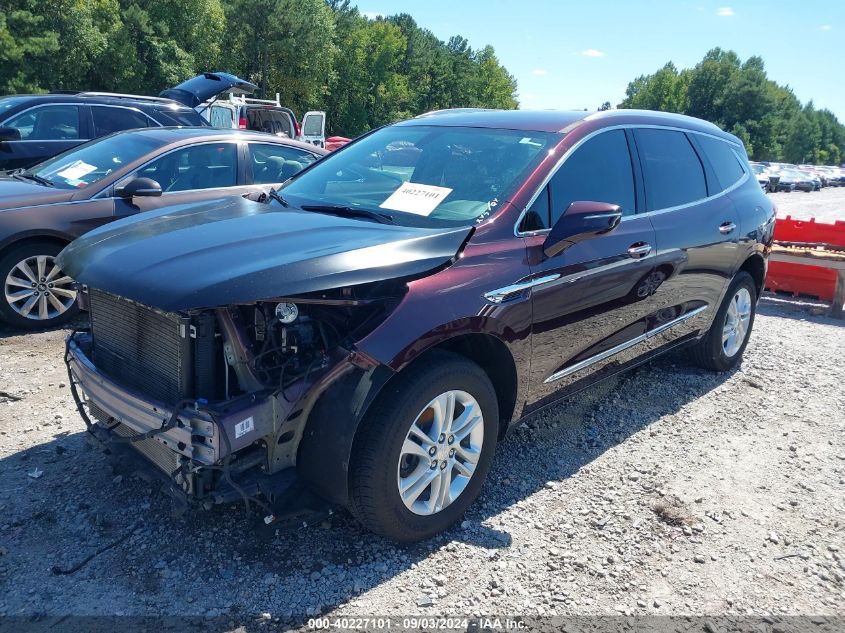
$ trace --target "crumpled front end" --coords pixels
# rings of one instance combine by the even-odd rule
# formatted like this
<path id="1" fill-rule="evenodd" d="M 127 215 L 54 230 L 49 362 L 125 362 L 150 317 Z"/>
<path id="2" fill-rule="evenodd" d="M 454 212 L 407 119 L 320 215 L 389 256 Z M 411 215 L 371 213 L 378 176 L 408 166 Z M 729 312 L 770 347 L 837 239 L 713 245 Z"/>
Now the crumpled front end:
<path id="1" fill-rule="evenodd" d="M 82 296 L 91 316 L 91 329 L 74 332 L 67 340 L 66 359 L 73 393 L 92 439 L 121 463 L 139 465 L 142 472 L 158 474 L 174 498 L 207 506 L 242 499 L 256 500 L 266 508 L 295 483 L 298 450 L 311 407 L 340 380 L 354 375 L 362 379 L 374 371 L 377 363 L 350 350 L 348 345 L 353 333 L 384 312 L 384 302 L 347 298 L 283 300 L 175 313 L 167 312 L 95 289 L 86 290 Z"/>

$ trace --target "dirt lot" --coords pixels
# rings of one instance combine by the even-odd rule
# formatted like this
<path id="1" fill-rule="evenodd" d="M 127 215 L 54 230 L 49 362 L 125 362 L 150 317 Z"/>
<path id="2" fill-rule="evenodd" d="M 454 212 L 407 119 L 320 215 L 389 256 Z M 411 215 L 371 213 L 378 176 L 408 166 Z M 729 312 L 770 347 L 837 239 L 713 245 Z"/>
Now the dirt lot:
<path id="1" fill-rule="evenodd" d="M 520 428 L 501 445 L 485 491 L 461 525 L 436 540 L 402 548 L 363 532 L 343 511 L 325 524 L 288 534 L 258 531 L 240 506 L 173 520 L 167 502 L 149 483 L 112 474 L 98 453 L 85 449 L 81 422 L 72 406 L 61 356 L 64 331 L 0 337 L 0 615 L 131 614 L 191 614 L 223 617 L 219 630 L 258 613 L 302 627 L 314 613 L 375 615 L 588 614 L 845 614 L 845 324 L 770 297 L 764 300 L 742 368 L 722 377 L 691 368 L 682 355 L 668 357 L 593 389 Z M 126 538 L 71 575 L 54 575 L 53 566 L 67 568 L 121 538 Z"/>
<path id="2" fill-rule="evenodd" d="M 820 191 L 810 193 L 800 192 L 768 194 L 778 208 L 778 215 L 782 217 L 789 215 L 797 219 L 808 219 L 815 217 L 818 222 L 832 223 L 838 220 L 845 220 L 845 186 L 835 188 L 825 188 Z"/>

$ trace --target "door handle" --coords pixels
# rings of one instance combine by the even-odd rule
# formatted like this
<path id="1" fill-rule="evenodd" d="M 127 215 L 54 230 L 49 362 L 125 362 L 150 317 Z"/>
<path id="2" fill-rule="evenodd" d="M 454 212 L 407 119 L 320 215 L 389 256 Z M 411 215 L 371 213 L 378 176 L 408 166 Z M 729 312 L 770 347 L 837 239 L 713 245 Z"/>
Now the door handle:
<path id="1" fill-rule="evenodd" d="M 644 242 L 637 242 L 629 247 L 627 252 L 630 257 L 635 258 L 640 258 L 644 257 L 650 253 L 653 247 L 649 244 Z"/>
<path id="2" fill-rule="evenodd" d="M 720 233 L 724 234 L 728 234 L 732 232 L 736 228 L 736 224 L 731 221 L 726 221 L 719 226 Z"/>

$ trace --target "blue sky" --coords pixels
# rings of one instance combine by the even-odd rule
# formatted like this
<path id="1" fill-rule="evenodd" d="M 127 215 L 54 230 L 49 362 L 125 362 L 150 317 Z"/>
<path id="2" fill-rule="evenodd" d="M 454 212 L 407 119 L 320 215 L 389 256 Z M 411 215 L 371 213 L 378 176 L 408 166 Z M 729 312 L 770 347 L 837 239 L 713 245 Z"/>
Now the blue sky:
<path id="1" fill-rule="evenodd" d="M 670 60 L 680 68 L 693 66 L 714 46 L 735 50 L 743 60 L 752 55 L 762 56 L 770 79 L 790 86 L 802 103 L 812 99 L 817 107 L 830 109 L 845 123 L 845 3 L 840 0 L 753 0 L 736 1 L 605 0 L 601 2 L 558 0 L 524 0 L 520 2 L 501 0 L 358 0 L 359 11 L 368 15 L 410 13 L 420 25 L 444 40 L 457 33 L 467 38 L 474 49 L 491 43 L 503 64 L 518 80 L 520 104 L 524 108 L 595 109 L 606 100 L 615 105 L 622 99 L 628 82 L 639 75 L 653 72 Z"/>

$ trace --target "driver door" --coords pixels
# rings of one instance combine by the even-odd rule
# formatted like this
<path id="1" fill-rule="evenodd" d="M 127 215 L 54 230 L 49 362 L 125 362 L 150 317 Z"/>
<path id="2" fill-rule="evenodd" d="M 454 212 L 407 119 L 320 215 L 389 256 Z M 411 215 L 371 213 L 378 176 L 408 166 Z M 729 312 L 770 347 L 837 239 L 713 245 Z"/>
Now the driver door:
<path id="1" fill-rule="evenodd" d="M 535 409 L 596 378 L 598 374 L 614 372 L 644 350 L 634 342 L 652 326 L 654 315 L 660 311 L 655 299 L 653 286 L 655 233 L 649 217 L 636 214 L 638 196 L 636 174 L 624 130 L 609 130 L 590 138 L 570 155 L 537 199 L 523 220 L 529 263 L 534 277 L 547 280 L 532 290 L 533 314 L 529 410 Z M 551 257 L 545 256 L 543 247 L 549 230 L 575 201 L 603 202 L 618 205 L 624 213 L 619 225 L 610 232 L 585 239 Z"/>
<path id="2" fill-rule="evenodd" d="M 115 216 L 121 217 L 168 206 L 248 193 L 256 188 L 247 184 L 243 173 L 244 163 L 241 156 L 246 148 L 236 142 L 209 142 L 178 148 L 157 157 L 116 184 L 115 190 L 136 177 L 151 178 L 161 185 L 162 195 L 158 197 L 136 197 L 131 199 L 115 198 Z"/>

